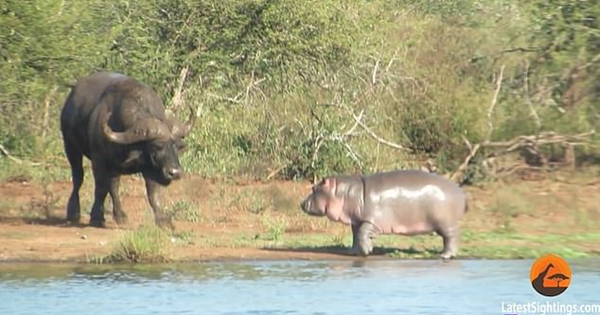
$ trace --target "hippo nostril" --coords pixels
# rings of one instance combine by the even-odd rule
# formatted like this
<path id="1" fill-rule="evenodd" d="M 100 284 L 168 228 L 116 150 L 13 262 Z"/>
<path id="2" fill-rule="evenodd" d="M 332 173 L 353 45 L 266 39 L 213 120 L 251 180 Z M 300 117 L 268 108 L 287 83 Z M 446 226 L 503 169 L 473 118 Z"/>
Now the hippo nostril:
<path id="1" fill-rule="evenodd" d="M 308 209 L 308 200 L 304 200 L 301 204 L 301 209 L 305 211 Z"/>

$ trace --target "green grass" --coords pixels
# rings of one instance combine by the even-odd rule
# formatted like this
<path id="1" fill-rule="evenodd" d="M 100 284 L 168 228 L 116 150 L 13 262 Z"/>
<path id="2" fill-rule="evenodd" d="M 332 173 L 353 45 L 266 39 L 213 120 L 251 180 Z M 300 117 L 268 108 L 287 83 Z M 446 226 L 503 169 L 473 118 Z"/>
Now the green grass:
<path id="1" fill-rule="evenodd" d="M 492 259 L 514 259 L 535 258 L 545 253 L 552 252 L 567 258 L 574 258 L 600 255 L 598 251 L 585 249 L 585 246 L 577 246 L 577 244 L 600 242 L 600 233 L 587 233 L 567 236 L 554 234 L 542 235 L 531 235 L 512 232 L 476 232 L 464 230 L 461 235 L 461 245 L 458 257 L 463 258 Z M 431 235 L 408 237 L 384 235 L 374 239 L 374 255 L 384 255 L 395 258 L 410 259 L 434 259 L 438 257 L 442 249 L 442 239 L 436 235 Z M 323 252 L 329 250 L 336 252 L 342 252 L 351 246 L 351 235 L 349 230 L 342 238 L 328 234 L 302 235 L 287 235 L 282 243 L 276 246 L 263 244 L 270 248 L 286 249 Z"/>
<path id="2" fill-rule="evenodd" d="M 167 262 L 171 260 L 170 251 L 173 241 L 171 233 L 166 231 L 151 224 L 146 224 L 134 230 L 124 232 L 120 239 L 113 244 L 112 251 L 108 256 L 100 258 L 95 258 L 95 262 L 109 262 L 154 263 Z"/>

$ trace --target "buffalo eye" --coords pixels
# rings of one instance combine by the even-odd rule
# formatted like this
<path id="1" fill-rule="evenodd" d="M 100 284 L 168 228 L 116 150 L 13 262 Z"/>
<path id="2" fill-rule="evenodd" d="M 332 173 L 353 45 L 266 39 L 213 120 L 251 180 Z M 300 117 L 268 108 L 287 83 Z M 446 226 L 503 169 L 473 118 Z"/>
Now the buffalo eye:
<path id="1" fill-rule="evenodd" d="M 184 141 L 180 140 L 176 141 L 175 141 L 174 145 L 175 149 L 179 151 L 183 151 L 187 149 L 187 145 Z"/>
<path id="2" fill-rule="evenodd" d="M 150 149 L 151 147 L 152 151 L 157 152 L 164 151 L 165 149 L 165 145 L 162 143 L 160 143 L 154 142 L 150 144 Z"/>

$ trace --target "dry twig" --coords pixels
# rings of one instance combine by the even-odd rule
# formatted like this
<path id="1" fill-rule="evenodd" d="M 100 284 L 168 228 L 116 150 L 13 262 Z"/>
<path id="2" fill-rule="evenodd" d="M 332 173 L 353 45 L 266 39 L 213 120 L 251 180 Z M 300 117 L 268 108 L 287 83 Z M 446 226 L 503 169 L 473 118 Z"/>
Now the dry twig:
<path id="1" fill-rule="evenodd" d="M 188 66 L 186 66 L 181 70 L 176 89 L 175 90 L 173 97 L 171 101 L 171 108 L 174 112 L 178 107 L 180 107 L 183 102 L 183 98 L 182 96 L 183 92 L 183 88 L 187 74 L 189 70 Z"/>
<path id="2" fill-rule="evenodd" d="M 24 162 L 24 161 L 15 157 L 1 144 L 0 145 L 0 152 L 6 156 L 9 159 L 19 164 L 23 164 Z M 40 163 L 32 162 L 28 162 L 28 164 L 35 166 L 40 165 Z"/>

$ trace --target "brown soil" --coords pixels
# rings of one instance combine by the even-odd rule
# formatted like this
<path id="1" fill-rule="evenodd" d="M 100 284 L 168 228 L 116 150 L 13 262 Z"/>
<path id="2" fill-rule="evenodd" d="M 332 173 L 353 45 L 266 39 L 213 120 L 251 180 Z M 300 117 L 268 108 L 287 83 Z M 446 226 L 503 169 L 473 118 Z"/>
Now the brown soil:
<path id="1" fill-rule="evenodd" d="M 176 231 L 184 231 L 195 236 L 189 243 L 173 247 L 172 257 L 176 260 L 187 261 L 229 259 L 348 259 L 347 255 L 340 255 L 340 251 L 324 250 L 304 251 L 260 249 L 264 243 L 253 245 L 251 239 L 270 233 L 268 220 L 286 220 L 285 235 L 297 236 L 325 235 L 331 239 L 348 236 L 350 232 L 348 227 L 305 215 L 299 210 L 298 203 L 308 190 L 309 183 L 285 182 L 253 183 L 214 182 L 191 175 L 163 191 L 163 204 L 168 205 L 178 201 L 184 201 L 191 205 L 187 208 L 200 214 L 197 220 L 175 220 Z M 95 228 L 87 226 L 93 186 L 87 177 L 81 192 L 82 210 L 82 226 L 67 226 L 63 224 L 66 203 L 71 189 L 71 182 L 54 182 L 46 186 L 16 179 L 0 183 L 0 261 L 83 261 L 110 253 L 113 244 L 125 230 L 131 230 L 152 219 L 152 215 L 145 197 L 144 185 L 138 177 L 123 177 L 121 187 L 122 204 L 130 220 L 126 226 L 116 227 L 108 210 L 106 214 L 107 228 Z M 600 185 L 581 182 L 577 184 L 554 180 L 536 181 L 490 185 L 483 188 L 467 187 L 471 200 L 471 209 L 462 224 L 473 231 L 490 231 L 502 225 L 506 217 L 491 208 L 505 206 L 522 209 L 510 214 L 511 226 L 517 231 L 530 234 L 544 234 L 550 230 L 558 234 L 572 234 L 587 230 L 572 216 L 576 205 L 578 213 L 585 213 L 588 221 L 600 218 L 598 190 Z M 106 209 L 113 209 L 108 200 Z M 399 237 L 398 244 L 404 241 Z"/>

